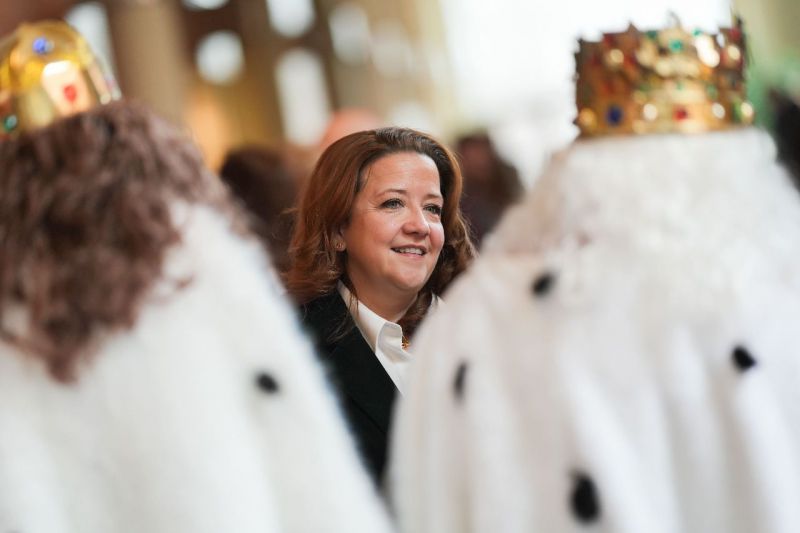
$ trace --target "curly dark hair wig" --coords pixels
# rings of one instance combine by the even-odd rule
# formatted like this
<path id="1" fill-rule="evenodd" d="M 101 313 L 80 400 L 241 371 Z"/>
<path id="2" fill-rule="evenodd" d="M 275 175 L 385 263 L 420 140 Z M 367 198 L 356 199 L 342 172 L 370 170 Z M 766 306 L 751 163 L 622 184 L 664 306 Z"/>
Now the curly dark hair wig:
<path id="1" fill-rule="evenodd" d="M 121 101 L 60 120 L 47 127 L 0 142 L 0 329 L 3 340 L 19 347 L 25 353 L 43 360 L 52 376 L 63 383 L 75 379 L 79 360 L 88 358 L 95 335 L 133 327 L 148 291 L 161 276 L 166 251 L 181 240 L 172 219 L 171 206 L 176 201 L 227 205 L 227 199 L 218 192 L 194 145 L 178 130 L 141 105 Z M 13 308 L 24 310 L 25 324 L 19 327 L 10 320 Z"/>

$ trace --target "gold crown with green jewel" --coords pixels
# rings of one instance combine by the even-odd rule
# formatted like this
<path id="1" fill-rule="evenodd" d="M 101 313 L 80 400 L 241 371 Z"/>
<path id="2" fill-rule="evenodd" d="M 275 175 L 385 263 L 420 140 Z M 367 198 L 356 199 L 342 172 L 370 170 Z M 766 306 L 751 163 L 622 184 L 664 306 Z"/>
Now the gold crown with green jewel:
<path id="1" fill-rule="evenodd" d="M 744 74 L 747 49 L 741 21 L 738 17 L 732 27 L 719 29 L 718 33 L 707 33 L 699 29 L 686 30 L 674 16 L 673 23 L 665 29 L 640 31 L 632 23 L 624 33 L 604 33 L 602 40 L 595 42 L 580 40 L 576 60 L 576 102 L 578 115 L 575 121 L 583 137 L 619 134 L 676 133 L 694 133 L 719 130 L 752 124 L 754 117 L 753 105 L 747 101 Z"/>

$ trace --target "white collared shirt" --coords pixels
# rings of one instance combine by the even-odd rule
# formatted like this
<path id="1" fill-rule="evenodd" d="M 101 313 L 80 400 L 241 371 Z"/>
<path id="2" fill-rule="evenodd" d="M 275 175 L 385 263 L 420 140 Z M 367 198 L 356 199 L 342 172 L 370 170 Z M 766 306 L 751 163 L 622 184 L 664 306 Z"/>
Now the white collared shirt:
<path id="1" fill-rule="evenodd" d="M 356 299 L 356 310 L 350 307 L 351 293 L 343 283 L 339 282 L 337 288 L 341 296 L 345 302 L 357 327 L 375 355 L 397 388 L 402 396 L 406 389 L 406 376 L 411 357 L 409 351 L 402 346 L 403 333 L 400 325 L 383 318 Z M 439 301 L 438 297 L 434 296 L 429 311 L 430 312 L 438 305 Z"/>

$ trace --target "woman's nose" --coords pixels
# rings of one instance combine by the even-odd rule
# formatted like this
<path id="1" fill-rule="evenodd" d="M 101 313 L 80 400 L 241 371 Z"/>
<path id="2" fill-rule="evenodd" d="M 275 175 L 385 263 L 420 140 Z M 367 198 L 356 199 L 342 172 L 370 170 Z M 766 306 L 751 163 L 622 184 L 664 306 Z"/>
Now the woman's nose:
<path id="1" fill-rule="evenodd" d="M 408 215 L 403 226 L 404 231 L 408 233 L 426 235 L 429 233 L 430 229 L 428 222 L 425 216 L 424 210 L 420 208 L 416 209 L 408 209 Z"/>

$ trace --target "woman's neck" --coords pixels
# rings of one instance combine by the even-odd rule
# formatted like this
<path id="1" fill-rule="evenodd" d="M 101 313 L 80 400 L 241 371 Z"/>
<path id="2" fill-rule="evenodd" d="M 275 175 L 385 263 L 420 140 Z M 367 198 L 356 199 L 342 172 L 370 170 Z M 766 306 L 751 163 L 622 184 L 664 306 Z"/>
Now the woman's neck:
<path id="1" fill-rule="evenodd" d="M 390 305 L 386 302 L 381 302 L 381 304 L 374 302 L 363 301 L 361 302 L 375 313 L 390 322 L 397 323 L 402 319 L 406 312 L 413 302 L 412 300 L 406 304 L 396 305 Z"/>
<path id="2" fill-rule="evenodd" d="M 386 320 L 397 324 L 415 300 L 417 295 L 413 295 L 404 297 L 399 296 L 392 298 L 387 297 L 377 298 L 370 298 L 370 294 L 363 294 L 359 293 L 355 295 L 360 303 L 364 305 L 377 315 Z"/>

